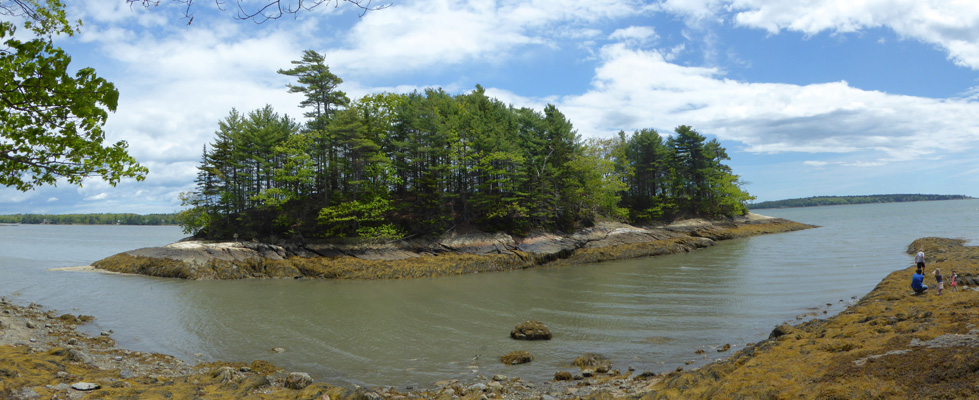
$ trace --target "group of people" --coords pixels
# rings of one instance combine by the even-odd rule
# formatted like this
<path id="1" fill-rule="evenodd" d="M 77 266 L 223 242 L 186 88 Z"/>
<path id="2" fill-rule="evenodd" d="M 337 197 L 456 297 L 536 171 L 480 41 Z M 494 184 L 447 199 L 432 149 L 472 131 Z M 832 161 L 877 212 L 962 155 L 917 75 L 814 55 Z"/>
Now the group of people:
<path id="1" fill-rule="evenodd" d="M 911 287 L 915 294 L 923 294 L 930 288 L 922 282 L 924 282 L 924 276 L 923 271 L 925 267 L 925 254 L 923 250 L 919 249 L 915 256 L 916 271 L 912 276 Z M 938 295 L 941 295 L 944 288 L 943 276 L 942 275 L 940 269 L 936 268 L 933 273 L 936 280 Z M 957 291 L 957 273 L 953 270 L 951 275 L 950 288 L 952 290 Z"/>

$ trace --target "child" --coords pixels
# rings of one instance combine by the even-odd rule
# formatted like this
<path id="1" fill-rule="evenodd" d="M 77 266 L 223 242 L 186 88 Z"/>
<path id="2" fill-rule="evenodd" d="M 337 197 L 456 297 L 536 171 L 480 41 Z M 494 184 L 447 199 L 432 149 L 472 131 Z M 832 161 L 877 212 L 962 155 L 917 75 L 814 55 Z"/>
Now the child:
<path id="1" fill-rule="evenodd" d="M 938 295 L 941 295 L 943 290 L 943 278 L 941 274 L 940 269 L 936 268 L 934 272 L 934 274 L 936 281 L 937 285 Z"/>
<path id="2" fill-rule="evenodd" d="M 950 284 L 950 290 L 957 291 L 957 275 L 956 271 L 953 270 L 952 272 Z"/>

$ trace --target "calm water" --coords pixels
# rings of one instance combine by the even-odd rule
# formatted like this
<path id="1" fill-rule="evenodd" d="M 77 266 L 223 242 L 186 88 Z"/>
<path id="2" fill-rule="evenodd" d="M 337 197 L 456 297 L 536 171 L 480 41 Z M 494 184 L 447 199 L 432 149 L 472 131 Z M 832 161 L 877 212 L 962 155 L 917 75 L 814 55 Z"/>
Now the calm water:
<path id="1" fill-rule="evenodd" d="M 183 236 L 176 227 L 68 226 L 0 226 L 0 294 L 22 305 L 33 301 L 60 312 L 95 315 L 98 319 L 84 329 L 91 334 L 110 329 L 122 348 L 166 353 L 191 361 L 266 359 L 288 370 L 307 371 L 319 381 L 341 384 L 427 386 L 440 379 L 468 379 L 500 373 L 535 380 L 548 379 L 584 352 L 599 352 L 613 359 L 615 368 L 665 373 L 692 359 L 698 366 L 710 360 L 693 353 L 703 347 L 713 359 L 728 354 L 712 351 L 728 342 L 736 348 L 766 338 L 773 326 L 810 312 L 834 314 L 875 286 L 889 272 L 911 265 L 911 258 L 903 252 L 912 240 L 925 236 L 979 238 L 979 200 L 952 201 L 769 210 L 760 213 L 820 225 L 818 229 L 723 242 L 718 246 L 686 254 L 572 267 L 401 281 L 186 281 L 85 272 L 53 271 L 49 268 L 82 265 L 128 249 L 167 244 Z M 549 326 L 556 336 L 548 342 L 516 342 L 507 336 L 515 324 L 530 319 L 540 320 Z M 532 351 L 536 361 L 522 366 L 502 366 L 498 356 L 519 349 Z M 273 346 L 286 348 L 285 353 L 271 353 Z"/>

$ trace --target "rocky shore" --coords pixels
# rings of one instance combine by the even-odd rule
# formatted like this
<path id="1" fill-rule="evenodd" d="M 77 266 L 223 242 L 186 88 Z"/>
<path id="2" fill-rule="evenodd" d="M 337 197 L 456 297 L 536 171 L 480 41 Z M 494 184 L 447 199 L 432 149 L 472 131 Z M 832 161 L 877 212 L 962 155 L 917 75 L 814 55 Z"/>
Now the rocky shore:
<path id="1" fill-rule="evenodd" d="M 605 222 L 572 234 L 544 233 L 517 238 L 503 233 L 465 232 L 453 231 L 437 239 L 423 240 L 403 240 L 387 243 L 352 243 L 313 241 L 304 243 L 214 242 L 187 240 L 160 247 L 138 249 L 111 256 L 93 263 L 93 267 L 107 271 L 186 279 L 308 278 L 321 279 L 390 279 L 427 277 L 512 270 L 543 266 L 569 265 L 677 253 L 715 245 L 718 240 L 806 229 L 813 226 L 778 218 L 750 214 L 743 217 L 720 221 L 684 220 L 661 226 L 638 227 L 612 222 Z"/>
<path id="2" fill-rule="evenodd" d="M 962 239 L 922 238 L 908 246 L 909 255 L 921 247 L 929 256 L 928 271 L 940 267 L 948 277 L 953 269 L 959 274 L 959 290 L 913 295 L 909 287 L 911 267 L 887 275 L 876 288 L 840 314 L 827 319 L 813 319 L 797 325 L 778 325 L 767 339 L 747 346 L 724 360 L 697 369 L 660 375 L 617 369 L 598 355 L 584 355 L 574 362 L 581 373 L 557 372 L 552 382 L 530 382 L 498 375 L 475 382 L 442 381 L 427 388 L 414 389 L 339 387 L 314 382 L 303 371 L 283 371 L 263 361 L 244 363 L 213 363 L 190 366 L 170 356 L 117 349 L 108 331 L 90 338 L 74 328 L 91 317 L 53 313 L 33 304 L 23 307 L 0 299 L 0 398 L 25 399 L 131 399 L 198 399 L 413 399 L 581 399 L 800 398 L 804 399 L 957 398 L 979 398 L 979 350 L 979 327 L 975 325 L 979 311 L 979 247 L 964 246 Z"/>

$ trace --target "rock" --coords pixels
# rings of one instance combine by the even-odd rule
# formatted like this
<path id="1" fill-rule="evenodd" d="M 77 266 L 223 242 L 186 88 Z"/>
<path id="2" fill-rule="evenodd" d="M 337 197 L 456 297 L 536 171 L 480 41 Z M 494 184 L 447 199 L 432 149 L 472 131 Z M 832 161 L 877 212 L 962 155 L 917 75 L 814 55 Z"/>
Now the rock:
<path id="1" fill-rule="evenodd" d="M 769 340 L 778 338 L 787 334 L 791 333 L 794 329 L 791 325 L 784 323 L 775 327 L 770 334 L 768 338 Z"/>
<path id="2" fill-rule="evenodd" d="M 27 321 L 25 325 L 28 329 L 32 329 L 36 328 L 36 324 L 31 321 Z"/>
<path id="3" fill-rule="evenodd" d="M 89 391 L 98 389 L 102 386 L 96 383 L 81 382 L 71 384 L 71 388 L 76 390 L 83 391 Z"/>
<path id="4" fill-rule="evenodd" d="M 555 381 L 569 381 L 573 379 L 573 377 L 571 373 L 564 371 L 559 371 L 555 373 L 554 378 Z"/>
<path id="5" fill-rule="evenodd" d="M 282 353 L 286 351 L 286 349 L 284 348 L 279 347 L 275 347 L 271 349 L 272 352 L 277 353 Z"/>
<path id="6" fill-rule="evenodd" d="M 240 383 L 240 388 L 246 392 L 268 386 L 270 385 L 270 381 L 264 375 L 252 374 L 243 379 Z"/>
<path id="7" fill-rule="evenodd" d="M 489 391 L 495 394 L 499 394 L 503 392 L 504 388 L 503 384 L 501 382 L 497 381 L 492 381 L 488 383 L 487 382 L 487 386 L 489 390 Z"/>
<path id="8" fill-rule="evenodd" d="M 211 376 L 217 381 L 222 383 L 233 382 L 237 376 L 235 369 L 227 366 L 224 366 L 212 371 Z"/>
<path id="9" fill-rule="evenodd" d="M 731 345 L 729 344 L 725 344 L 725 345 L 718 349 L 717 348 L 717 352 L 724 352 L 728 351 L 731 347 Z"/>
<path id="10" fill-rule="evenodd" d="M 542 322 L 530 320 L 517 325 L 510 333 L 511 338 L 519 340 L 549 340 L 552 338 L 552 334 L 547 326 L 546 327 Z"/>
<path id="11" fill-rule="evenodd" d="M 75 349 L 68 349 L 65 355 L 67 360 L 77 362 L 88 364 L 91 364 L 93 361 L 92 357 L 85 353 L 79 350 Z"/>
<path id="12" fill-rule="evenodd" d="M 477 383 L 470 386 L 469 386 L 468 390 L 472 392 L 484 392 L 488 390 L 488 386 L 486 384 L 482 383 Z"/>
<path id="13" fill-rule="evenodd" d="M 504 375 L 497 374 L 492 377 L 492 380 L 498 382 L 505 381 L 509 378 L 508 377 Z"/>
<path id="14" fill-rule="evenodd" d="M 503 356 L 501 356 L 500 361 L 507 365 L 514 365 L 528 363 L 534 359 L 531 353 L 524 351 L 514 351 Z"/>
<path id="15" fill-rule="evenodd" d="M 581 371 L 582 376 L 586 378 L 594 376 L 595 372 L 593 369 L 587 368 Z"/>
<path id="16" fill-rule="evenodd" d="M 601 354 L 595 353 L 587 353 L 583 355 L 578 357 L 573 361 L 573 365 L 574 365 L 580 368 L 596 368 L 604 365 L 606 372 L 611 365 L 611 361 Z"/>
<path id="17" fill-rule="evenodd" d="M 308 373 L 302 372 L 291 372 L 287 377 L 284 386 L 291 389 L 300 390 L 304 389 L 312 383 L 312 379 Z"/>
<path id="18" fill-rule="evenodd" d="M 111 332 L 109 331 L 103 331 L 99 334 L 102 336 L 110 336 L 111 334 Z"/>
<path id="19" fill-rule="evenodd" d="M 30 388 L 23 388 L 18 391 L 15 391 L 12 393 L 14 398 L 18 399 L 31 400 L 39 399 L 41 397 L 39 393 L 37 393 L 34 389 Z"/>

